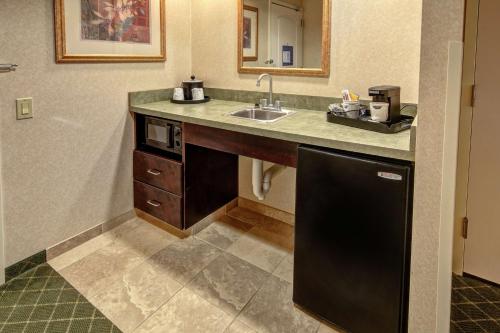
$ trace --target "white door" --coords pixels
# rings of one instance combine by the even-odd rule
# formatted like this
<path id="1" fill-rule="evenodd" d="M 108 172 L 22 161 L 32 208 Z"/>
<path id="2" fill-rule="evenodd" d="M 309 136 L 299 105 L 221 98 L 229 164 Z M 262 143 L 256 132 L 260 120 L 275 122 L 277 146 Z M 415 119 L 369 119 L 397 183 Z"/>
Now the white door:
<path id="1" fill-rule="evenodd" d="M 303 14 L 302 10 L 296 9 L 291 5 L 272 2 L 271 6 L 270 25 L 270 59 L 272 59 L 272 63 L 275 67 L 298 68 L 302 67 L 303 50 L 302 49 L 303 31 L 302 24 Z"/>
<path id="2" fill-rule="evenodd" d="M 500 0 L 480 0 L 476 63 L 476 100 L 473 113 L 467 210 L 467 215 L 469 219 L 468 236 L 465 242 L 464 267 L 464 272 L 468 273 L 493 282 L 500 283 L 500 107 L 499 103 L 500 93 L 500 21 Z"/>

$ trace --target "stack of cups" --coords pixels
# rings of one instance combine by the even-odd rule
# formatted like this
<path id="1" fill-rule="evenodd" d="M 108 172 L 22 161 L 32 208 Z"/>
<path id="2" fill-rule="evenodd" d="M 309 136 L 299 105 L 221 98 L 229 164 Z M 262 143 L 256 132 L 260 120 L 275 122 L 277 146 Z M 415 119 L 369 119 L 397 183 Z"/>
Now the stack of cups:
<path id="1" fill-rule="evenodd" d="M 345 117 L 353 119 L 358 119 L 360 114 L 361 106 L 359 99 L 358 101 L 345 101 L 342 103 L 342 107 L 345 113 Z"/>
<path id="2" fill-rule="evenodd" d="M 193 88 L 192 91 L 192 97 L 194 101 L 204 100 L 205 98 L 204 93 L 204 89 L 202 88 Z"/>
<path id="3" fill-rule="evenodd" d="M 174 88 L 173 96 L 173 100 L 179 101 L 183 101 L 185 99 L 184 95 L 184 91 L 183 88 Z"/>
<path id="4" fill-rule="evenodd" d="M 204 100 L 205 98 L 204 93 L 204 89 L 202 88 L 194 88 L 191 90 L 192 96 L 192 100 L 197 101 Z M 179 87 L 180 88 L 174 88 L 173 99 L 174 100 L 179 101 L 183 101 L 185 100 L 184 89 Z"/>

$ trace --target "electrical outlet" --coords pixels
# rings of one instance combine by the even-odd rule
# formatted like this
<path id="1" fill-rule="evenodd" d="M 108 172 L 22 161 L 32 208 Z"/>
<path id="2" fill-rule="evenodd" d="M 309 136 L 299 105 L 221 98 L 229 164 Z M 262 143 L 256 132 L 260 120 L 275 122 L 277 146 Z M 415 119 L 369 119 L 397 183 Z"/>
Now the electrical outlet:
<path id="1" fill-rule="evenodd" d="M 17 110 L 17 120 L 33 118 L 33 100 L 30 96 L 29 98 L 21 98 L 16 100 Z"/>

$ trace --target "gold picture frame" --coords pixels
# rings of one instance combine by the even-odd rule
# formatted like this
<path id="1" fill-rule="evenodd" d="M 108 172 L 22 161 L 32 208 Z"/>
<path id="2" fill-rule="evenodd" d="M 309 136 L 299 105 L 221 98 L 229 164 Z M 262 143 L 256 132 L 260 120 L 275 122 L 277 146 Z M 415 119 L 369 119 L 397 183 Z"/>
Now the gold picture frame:
<path id="1" fill-rule="evenodd" d="M 245 15 L 243 15 L 243 35 L 245 35 L 245 26 L 250 32 L 253 30 L 255 35 L 251 35 L 251 38 L 249 42 L 251 44 L 256 43 L 253 45 L 248 45 L 253 48 L 253 54 L 248 56 L 243 55 L 243 61 L 258 61 L 259 43 L 259 9 L 256 7 L 244 5 L 244 11 L 248 11 L 246 12 L 255 15 L 255 20 L 251 20 L 250 16 L 248 22 L 249 26 L 246 27 Z M 243 46 L 245 42 L 245 38 L 243 36 Z"/>
<path id="2" fill-rule="evenodd" d="M 148 31 L 150 30 L 149 44 L 138 45 L 146 49 L 153 44 L 158 51 L 153 54 L 135 54 L 132 52 L 111 54 L 95 52 L 87 53 L 74 53 L 69 51 L 67 46 L 68 38 L 67 24 L 68 20 L 65 9 L 66 1 L 73 1 L 72 6 L 75 0 L 54 0 L 54 18 L 56 63 L 60 64 L 65 63 L 125 63 L 148 62 L 166 62 L 166 39 L 165 16 L 165 0 L 154 0 L 147 3 L 149 5 L 154 2 L 158 12 L 155 18 L 158 31 L 152 31 L 154 27 L 148 26 Z M 129 43 L 128 48 L 131 48 Z"/>

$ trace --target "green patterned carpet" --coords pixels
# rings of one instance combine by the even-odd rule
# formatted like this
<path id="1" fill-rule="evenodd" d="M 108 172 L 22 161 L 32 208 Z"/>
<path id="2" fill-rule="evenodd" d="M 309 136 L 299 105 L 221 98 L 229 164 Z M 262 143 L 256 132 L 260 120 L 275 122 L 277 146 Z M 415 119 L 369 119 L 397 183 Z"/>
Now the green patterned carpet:
<path id="1" fill-rule="evenodd" d="M 55 271 L 47 264 L 43 264 L 10 281 L 6 284 L 0 287 L 0 332 L 34 332 L 38 333 L 45 332 L 49 333 L 70 332 L 121 332 L 113 324 Z"/>

